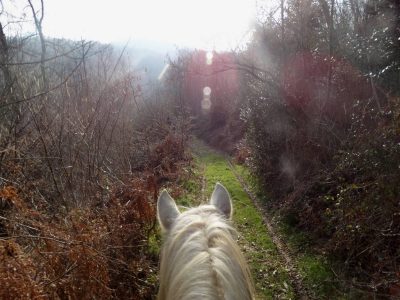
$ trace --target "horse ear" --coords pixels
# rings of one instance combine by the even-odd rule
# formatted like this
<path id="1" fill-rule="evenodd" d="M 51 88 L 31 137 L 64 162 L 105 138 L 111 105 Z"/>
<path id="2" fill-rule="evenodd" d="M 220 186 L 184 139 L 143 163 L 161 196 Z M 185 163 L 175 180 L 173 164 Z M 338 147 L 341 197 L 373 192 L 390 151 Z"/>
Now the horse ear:
<path id="1" fill-rule="evenodd" d="M 158 220 L 163 230 L 169 230 L 171 227 L 174 221 L 180 214 L 180 213 L 173 199 L 168 193 L 165 189 L 164 189 L 160 195 L 157 202 L 157 214 Z"/>
<path id="2" fill-rule="evenodd" d="M 225 215 L 227 219 L 231 219 L 233 213 L 233 209 L 231 199 L 229 194 L 225 187 L 221 184 L 220 183 L 216 183 L 216 185 L 211 197 L 210 204 L 214 205 L 216 207 Z"/>

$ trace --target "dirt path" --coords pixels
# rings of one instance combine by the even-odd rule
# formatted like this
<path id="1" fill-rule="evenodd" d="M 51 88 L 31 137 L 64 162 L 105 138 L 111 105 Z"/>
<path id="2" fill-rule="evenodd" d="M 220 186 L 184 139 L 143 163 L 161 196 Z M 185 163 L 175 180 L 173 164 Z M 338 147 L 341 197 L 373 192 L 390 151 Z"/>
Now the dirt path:
<path id="1" fill-rule="evenodd" d="M 281 237 L 277 233 L 268 217 L 268 214 L 257 198 L 252 192 L 245 181 L 240 175 L 235 168 L 231 161 L 227 159 L 228 164 L 231 170 L 232 171 L 244 190 L 250 198 L 257 209 L 261 212 L 263 217 L 263 221 L 272 239 L 284 261 L 292 282 L 296 298 L 299 299 L 307 299 L 311 298 L 303 282 L 303 279 L 296 267 L 293 259 L 291 255 L 287 250 L 287 248 L 282 241 Z"/>

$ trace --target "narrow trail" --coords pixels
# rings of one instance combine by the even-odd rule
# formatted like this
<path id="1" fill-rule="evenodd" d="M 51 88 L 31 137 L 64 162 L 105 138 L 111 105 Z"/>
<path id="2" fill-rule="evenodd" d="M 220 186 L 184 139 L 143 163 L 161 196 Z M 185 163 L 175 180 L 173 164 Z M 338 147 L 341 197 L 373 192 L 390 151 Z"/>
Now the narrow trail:
<path id="1" fill-rule="evenodd" d="M 270 235 L 280 254 L 284 260 L 286 267 L 290 275 L 291 280 L 294 288 L 295 295 L 297 299 L 309 299 L 311 298 L 306 287 L 303 282 L 303 279 L 296 267 L 294 260 L 277 232 L 268 217 L 268 213 L 254 194 L 250 189 L 244 179 L 240 175 L 235 168 L 235 167 L 229 159 L 226 159 L 229 166 L 231 170 L 241 185 L 243 189 L 247 194 L 252 201 L 254 205 L 262 214 L 263 221 Z"/>
<path id="2" fill-rule="evenodd" d="M 245 181 L 240 175 L 233 164 L 226 155 L 208 147 L 200 142 L 195 148 L 198 156 L 198 169 L 201 175 L 200 181 L 201 185 L 200 195 L 203 202 L 206 200 L 213 186 L 215 181 L 221 181 L 229 190 L 233 198 L 237 216 L 234 222 L 243 238 L 241 245 L 248 258 L 253 270 L 253 276 L 258 289 L 259 299 L 311 299 L 313 298 L 305 286 L 303 279 L 295 264 L 295 260 L 289 252 L 285 244 L 270 220 L 267 213 L 257 198 L 252 192 Z"/>

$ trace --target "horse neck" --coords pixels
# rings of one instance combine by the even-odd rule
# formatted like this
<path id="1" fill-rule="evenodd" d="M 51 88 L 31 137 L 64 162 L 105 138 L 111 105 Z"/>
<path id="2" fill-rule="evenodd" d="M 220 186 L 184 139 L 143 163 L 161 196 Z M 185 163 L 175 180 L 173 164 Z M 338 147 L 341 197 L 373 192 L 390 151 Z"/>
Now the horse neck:
<path id="1" fill-rule="evenodd" d="M 244 258 L 233 237 L 237 235 L 233 228 L 222 219 L 221 215 L 217 213 L 212 206 L 204 206 L 187 211 L 181 215 L 167 236 L 162 250 L 160 272 L 160 289 L 159 300 L 182 299 L 202 299 L 206 298 L 211 300 L 230 299 L 253 299 L 254 290 L 249 270 Z"/>

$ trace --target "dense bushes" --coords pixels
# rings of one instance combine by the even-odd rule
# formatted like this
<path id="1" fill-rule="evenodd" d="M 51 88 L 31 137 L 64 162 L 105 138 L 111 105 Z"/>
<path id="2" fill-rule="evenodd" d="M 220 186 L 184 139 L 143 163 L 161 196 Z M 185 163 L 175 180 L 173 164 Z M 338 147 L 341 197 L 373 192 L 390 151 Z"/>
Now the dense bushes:
<path id="1" fill-rule="evenodd" d="M 242 146 L 241 151 L 247 150 L 247 162 L 261 180 L 266 190 L 271 196 L 270 206 L 280 209 L 281 213 L 288 215 L 296 226 L 312 234 L 315 246 L 337 260 L 342 261 L 347 274 L 357 279 L 351 283 L 360 288 L 386 293 L 399 282 L 397 267 L 400 261 L 400 222 L 399 207 L 400 187 L 399 183 L 400 173 L 400 121 L 399 98 L 393 98 L 380 111 L 372 101 L 356 102 L 351 108 L 351 120 L 348 125 L 337 124 L 331 120 L 331 128 L 310 121 L 306 122 L 285 105 L 270 99 L 248 103 L 249 107 L 244 115 L 247 121 L 247 145 L 250 149 Z"/>
<path id="2" fill-rule="evenodd" d="M 111 46 L 88 42 L 75 42 L 57 39 L 41 40 L 34 37 L 6 37 L 0 23 L 0 87 L 1 91 L 0 108 L 0 299 L 39 299 L 152 299 L 156 289 L 158 257 L 149 246 L 155 234 L 155 202 L 161 184 L 170 181 L 175 182 L 180 175 L 182 166 L 188 162 L 186 150 L 190 125 L 183 111 L 176 106 L 175 99 L 164 89 L 162 102 L 152 89 L 142 89 L 138 74 L 131 68 L 129 58 L 124 49 L 117 53 Z M 45 52 L 37 46 L 44 43 Z"/>
<path id="3" fill-rule="evenodd" d="M 368 116 L 364 116 L 354 122 L 348 137 L 332 160 L 332 164 L 328 167 L 324 167 L 318 172 L 303 182 L 303 188 L 287 195 L 285 206 L 285 212 L 294 216 L 299 227 L 313 233 L 320 246 L 327 252 L 345 262 L 345 270 L 357 278 L 354 284 L 362 288 L 368 287 L 372 289 L 387 290 L 397 282 L 396 267 L 399 262 L 400 236 L 399 200 L 400 192 L 399 180 L 400 176 L 399 163 L 400 159 L 399 132 L 399 106 L 394 103 L 383 114 L 374 112 Z M 365 118 L 372 119 L 376 121 L 374 128 L 365 129 Z"/>
<path id="4" fill-rule="evenodd" d="M 153 291 L 152 283 L 143 281 L 155 267 L 156 263 L 146 250 L 149 231 L 154 226 L 155 214 L 150 195 L 143 186 L 132 183 L 132 186 L 126 186 L 123 196 L 116 194 L 106 207 L 87 207 L 76 209 L 50 217 L 45 210 L 31 209 L 24 199 L 20 199 L 17 191 L 10 187 L 2 188 L 1 197 L 3 201 L 13 201 L 13 206 L 2 212 L 1 224 L 3 228 L 0 244 L 2 258 L 1 265 L 2 282 L 0 290 L 3 299 L 13 297 L 29 299 L 36 298 L 86 299 L 91 298 L 106 299 L 117 297 L 149 298 Z"/>
<path id="5" fill-rule="evenodd" d="M 279 25 L 272 15 L 265 15 L 245 56 L 253 64 L 253 73 L 247 71 L 245 97 L 240 114 L 246 125 L 246 142 L 239 150 L 241 159 L 246 161 L 260 180 L 270 197 L 269 205 L 290 218 L 292 224 L 311 235 L 315 248 L 340 262 L 351 280 L 349 284 L 370 292 L 378 292 L 384 295 L 398 291 L 400 278 L 398 274 L 400 239 L 399 201 L 400 193 L 400 130 L 398 86 L 399 64 L 399 32 L 398 4 L 390 0 L 341 3 L 331 2 L 330 8 L 326 1 L 289 1 L 282 14 L 284 18 Z"/>
<path id="6" fill-rule="evenodd" d="M 100 194 L 89 202 L 82 203 L 77 207 L 69 209 L 61 206 L 53 213 L 49 213 L 47 199 L 35 199 L 34 206 L 29 198 L 25 198 L 29 191 L 28 187 L 18 188 L 10 185 L 2 187 L 0 191 L 0 253 L 1 257 L 0 268 L 1 276 L 0 294 L 1 298 L 40 299 L 90 299 L 94 297 L 98 299 L 152 299 L 157 285 L 157 275 L 158 255 L 152 252 L 150 237 L 155 235 L 155 204 L 158 193 L 160 181 L 176 181 L 180 175 L 180 169 L 186 158 L 184 152 L 177 152 L 180 139 L 170 134 L 152 148 L 148 165 L 153 167 L 139 172 L 122 183 L 113 185 L 110 189 L 108 196 Z"/>

